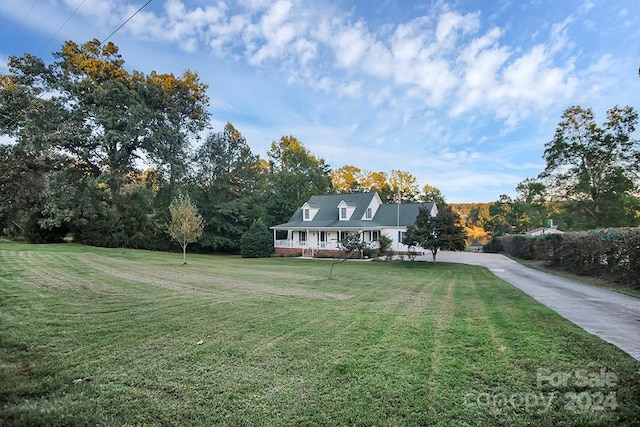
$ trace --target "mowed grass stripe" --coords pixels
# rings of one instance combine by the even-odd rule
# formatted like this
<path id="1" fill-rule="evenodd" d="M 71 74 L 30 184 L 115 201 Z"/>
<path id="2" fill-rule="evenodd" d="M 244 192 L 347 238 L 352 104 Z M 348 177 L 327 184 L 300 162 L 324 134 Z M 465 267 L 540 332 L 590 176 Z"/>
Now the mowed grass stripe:
<path id="1" fill-rule="evenodd" d="M 73 245 L 39 246 L 0 244 L 0 388 L 0 424 L 29 425 L 426 425 L 633 425 L 640 413 L 639 364 L 615 348 L 585 333 L 481 268 L 446 264 L 351 262 L 335 265 L 333 281 L 327 278 L 331 262 L 276 258 L 252 260 L 230 257 L 191 255 L 184 267 L 178 254 L 92 248 Z M 617 392 L 619 409 L 577 414 L 565 411 L 560 400 L 546 413 L 510 406 L 479 406 L 468 396 L 480 393 L 540 393 L 535 381 L 537 367 L 565 373 L 582 367 L 596 373 L 602 366 L 615 372 L 621 380 Z M 43 280 L 56 284 L 42 287 Z M 347 295 L 343 299 L 326 296 Z"/>

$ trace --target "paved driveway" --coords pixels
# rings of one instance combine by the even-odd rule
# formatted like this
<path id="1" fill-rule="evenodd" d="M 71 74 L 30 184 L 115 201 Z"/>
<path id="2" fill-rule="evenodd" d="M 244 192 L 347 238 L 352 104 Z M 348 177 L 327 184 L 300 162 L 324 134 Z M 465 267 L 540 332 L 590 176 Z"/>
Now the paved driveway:
<path id="1" fill-rule="evenodd" d="M 443 251 L 438 253 L 437 262 L 450 262 L 477 265 L 486 267 L 497 276 L 516 287 L 587 331 L 620 348 L 636 359 L 640 361 L 640 299 L 584 284 L 579 283 L 526 267 L 500 254 Z M 421 258 L 431 261 L 431 254 Z"/>

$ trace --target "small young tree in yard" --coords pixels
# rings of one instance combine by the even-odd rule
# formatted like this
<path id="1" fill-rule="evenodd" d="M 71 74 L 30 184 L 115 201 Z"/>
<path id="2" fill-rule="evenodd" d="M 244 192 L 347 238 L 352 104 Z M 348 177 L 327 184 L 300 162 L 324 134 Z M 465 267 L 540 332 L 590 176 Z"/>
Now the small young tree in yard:
<path id="1" fill-rule="evenodd" d="M 204 227 L 204 221 L 195 205 L 187 195 L 180 195 L 172 201 L 169 207 L 171 217 L 171 221 L 169 225 L 169 234 L 171 238 L 179 243 L 183 250 L 183 264 L 186 264 L 186 250 L 189 243 L 197 241 L 202 235 Z"/>
<path id="2" fill-rule="evenodd" d="M 378 251 L 380 256 L 384 256 L 388 255 L 391 248 L 392 242 L 393 242 L 391 238 L 383 234 L 379 236 L 378 247 Z"/>
<path id="3" fill-rule="evenodd" d="M 464 250 L 466 245 L 466 233 L 459 214 L 453 212 L 450 206 L 442 201 L 437 203 L 438 213 L 435 217 L 432 217 L 429 210 L 421 208 L 417 218 L 415 224 L 409 227 L 405 235 L 403 243 L 409 246 L 420 246 L 431 251 L 435 263 L 438 250 Z"/>
<path id="4" fill-rule="evenodd" d="M 366 243 L 362 241 L 361 234 L 349 234 L 340 241 L 339 244 L 340 251 L 333 259 L 330 270 L 329 277 L 330 281 L 332 278 L 332 274 L 333 268 L 336 263 L 343 262 L 350 258 L 351 254 L 356 251 L 359 252 L 363 250 L 366 246 Z"/>
<path id="5" fill-rule="evenodd" d="M 264 222 L 261 219 L 257 219 L 241 237 L 240 242 L 240 252 L 242 257 L 247 258 L 253 258 L 270 257 L 274 250 L 273 241 L 273 237 Z"/>

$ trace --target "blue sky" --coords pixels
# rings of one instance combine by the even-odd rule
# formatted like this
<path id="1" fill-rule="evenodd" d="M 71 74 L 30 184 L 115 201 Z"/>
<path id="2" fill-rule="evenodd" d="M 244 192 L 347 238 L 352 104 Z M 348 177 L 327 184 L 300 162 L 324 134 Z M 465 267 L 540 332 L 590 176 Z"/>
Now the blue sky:
<path id="1" fill-rule="evenodd" d="M 130 70 L 182 73 L 186 68 L 196 72 L 209 87 L 213 131 L 220 131 L 228 120 L 243 133 L 255 154 L 265 157 L 271 143 L 284 135 L 293 135 L 334 169 L 348 164 L 372 171 L 404 170 L 415 175 L 419 183 L 437 186 L 450 202 L 495 201 L 502 193 L 514 195 L 516 183 L 542 172 L 544 144 L 551 139 L 562 112 L 572 104 L 593 108 L 600 123 L 607 109 L 615 105 L 631 105 L 639 109 L 640 2 L 633 0 L 436 1 L 258 0 L 219 1 L 211 0 L 154 0 L 112 37 Z M 147 0 L 1 0 L 0 5 L 0 73 L 5 73 L 8 56 L 30 53 L 49 61 L 65 40 L 83 43 L 93 38 L 103 40 Z"/>

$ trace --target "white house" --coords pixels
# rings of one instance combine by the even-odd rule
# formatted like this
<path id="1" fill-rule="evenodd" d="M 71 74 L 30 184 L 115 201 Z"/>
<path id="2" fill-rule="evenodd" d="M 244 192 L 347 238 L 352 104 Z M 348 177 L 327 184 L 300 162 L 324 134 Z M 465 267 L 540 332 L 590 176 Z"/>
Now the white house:
<path id="1" fill-rule="evenodd" d="M 270 227 L 274 233 L 275 254 L 300 253 L 307 256 L 313 256 L 319 253 L 331 253 L 339 250 L 338 244 L 347 234 L 358 233 L 370 247 L 377 248 L 380 236 L 385 235 L 392 240 L 391 251 L 408 252 L 408 247 L 402 241 L 407 228 L 414 224 L 421 207 L 428 209 L 433 217 L 437 214 L 436 203 L 384 204 L 376 192 L 362 193 L 334 194 L 313 196 L 299 208 L 286 223 Z"/>
<path id="2" fill-rule="evenodd" d="M 523 234 L 530 236 L 539 236 L 547 234 L 564 234 L 563 231 L 557 229 L 557 225 L 553 225 L 553 220 L 548 220 L 546 226 L 533 229 L 527 231 Z"/>

